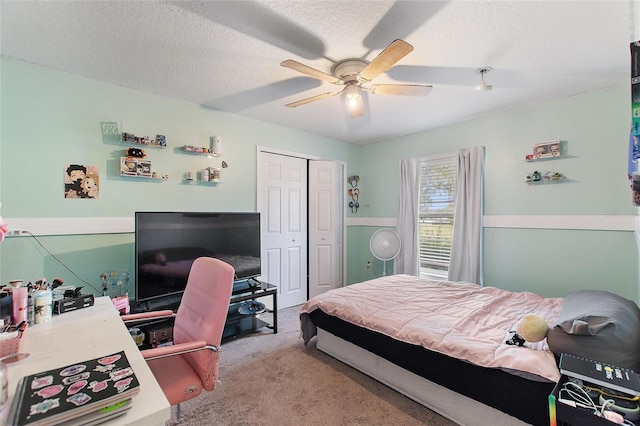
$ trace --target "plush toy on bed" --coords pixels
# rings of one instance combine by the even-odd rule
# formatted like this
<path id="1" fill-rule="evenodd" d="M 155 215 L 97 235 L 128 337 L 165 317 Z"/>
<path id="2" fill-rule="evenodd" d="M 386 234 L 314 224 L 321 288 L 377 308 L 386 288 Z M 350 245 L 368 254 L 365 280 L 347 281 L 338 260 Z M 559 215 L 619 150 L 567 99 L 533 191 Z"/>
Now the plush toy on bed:
<path id="1" fill-rule="evenodd" d="M 520 322 L 513 328 L 515 329 L 508 332 L 514 335 L 504 343 L 510 345 L 525 346 L 526 342 L 534 343 L 543 341 L 546 337 L 549 330 L 549 327 L 545 319 L 536 314 L 531 313 L 524 316 Z"/>

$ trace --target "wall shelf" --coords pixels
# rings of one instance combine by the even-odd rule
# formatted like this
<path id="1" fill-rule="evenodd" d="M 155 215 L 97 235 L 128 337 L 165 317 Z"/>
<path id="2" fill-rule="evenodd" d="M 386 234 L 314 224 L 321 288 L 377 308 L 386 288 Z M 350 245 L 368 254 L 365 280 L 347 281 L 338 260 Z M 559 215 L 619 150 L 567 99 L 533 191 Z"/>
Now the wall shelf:
<path id="1" fill-rule="evenodd" d="M 152 139 L 147 136 L 141 136 L 130 133 L 122 132 L 121 135 L 121 143 L 126 144 L 132 146 L 138 146 L 149 147 L 159 149 L 166 149 L 166 139 L 164 135 L 156 135 L 156 139 Z"/>
<path id="2" fill-rule="evenodd" d="M 198 179 L 189 179 L 183 178 L 182 181 L 183 184 L 188 185 L 210 186 L 215 186 L 223 182 L 222 181 L 222 180 L 209 181 L 205 181 Z"/>
<path id="3" fill-rule="evenodd" d="M 572 155 L 565 154 L 561 154 L 561 155 L 553 157 L 535 158 L 527 159 L 526 157 L 523 161 L 530 163 L 539 162 L 551 161 L 556 160 L 572 158 L 576 158 L 576 156 Z"/>
<path id="4" fill-rule="evenodd" d="M 564 183 L 570 181 L 565 177 L 561 177 L 563 178 L 550 180 L 543 179 L 536 181 L 531 181 L 527 180 L 524 182 L 530 185 L 536 185 L 551 184 Z"/>
<path id="5" fill-rule="evenodd" d="M 205 155 L 211 157 L 217 157 L 221 154 L 217 154 L 213 152 L 209 149 L 205 147 L 198 147 L 189 145 L 185 145 L 180 148 L 180 151 L 186 154 L 197 155 Z"/>
<path id="6" fill-rule="evenodd" d="M 525 160 L 523 161 L 530 162 L 541 162 L 545 161 L 561 159 L 566 157 L 567 156 L 560 155 L 558 156 L 553 157 L 535 158 L 525 158 Z"/>
<path id="7" fill-rule="evenodd" d="M 126 179 L 139 180 L 144 181 L 163 182 L 168 180 L 160 177 L 149 177 L 143 176 L 127 175 L 121 174 L 120 177 Z"/>

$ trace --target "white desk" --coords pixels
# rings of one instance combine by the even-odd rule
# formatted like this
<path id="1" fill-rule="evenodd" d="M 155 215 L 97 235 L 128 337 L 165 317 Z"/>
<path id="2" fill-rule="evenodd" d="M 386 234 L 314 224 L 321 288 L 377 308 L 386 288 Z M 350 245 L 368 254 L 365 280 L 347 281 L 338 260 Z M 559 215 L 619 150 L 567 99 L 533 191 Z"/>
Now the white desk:
<path id="1" fill-rule="evenodd" d="M 108 296 L 95 299 L 95 306 L 53 316 L 52 323 L 32 325 L 25 330 L 21 352 L 31 353 L 29 357 L 21 361 L 8 365 L 9 383 L 9 397 L 11 401 L 19 379 L 23 376 L 95 358 L 124 350 L 140 384 L 140 391 L 133 399 L 132 407 L 126 414 L 104 424 L 131 425 L 164 425 L 171 417 L 171 407 L 138 349 Z"/>

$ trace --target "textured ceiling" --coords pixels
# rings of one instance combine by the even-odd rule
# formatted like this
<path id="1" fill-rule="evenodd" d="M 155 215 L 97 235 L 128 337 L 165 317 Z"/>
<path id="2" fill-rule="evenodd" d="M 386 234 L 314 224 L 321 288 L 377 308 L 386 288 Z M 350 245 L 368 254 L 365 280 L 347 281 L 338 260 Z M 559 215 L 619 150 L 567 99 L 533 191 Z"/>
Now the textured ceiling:
<path id="1" fill-rule="evenodd" d="M 640 9 L 636 1 L 602 1 L 242 1 L 1 1 L 0 6 L 1 55 L 67 72 L 205 106 L 356 144 L 365 144 L 459 122 L 503 110 L 565 97 L 629 81 L 629 43 L 635 35 L 634 16 Z M 414 46 L 414 50 L 373 82 L 379 83 L 433 84 L 433 91 L 427 97 L 412 97 L 364 94 L 365 115 L 357 119 L 350 119 L 341 95 L 291 109 L 284 104 L 337 89 L 333 86 L 280 66 L 281 61 L 289 58 L 329 73 L 334 62 L 349 58 L 372 59 L 393 40 L 401 38 Z M 473 90 L 481 79 L 476 69 L 487 66 L 494 68 L 484 78 L 495 90 L 483 92 Z"/>

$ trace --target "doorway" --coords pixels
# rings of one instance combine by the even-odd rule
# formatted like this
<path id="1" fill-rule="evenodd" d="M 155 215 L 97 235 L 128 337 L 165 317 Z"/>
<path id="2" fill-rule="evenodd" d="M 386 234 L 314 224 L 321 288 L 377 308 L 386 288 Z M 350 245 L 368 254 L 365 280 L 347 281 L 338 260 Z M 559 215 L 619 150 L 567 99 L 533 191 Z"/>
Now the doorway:
<path id="1" fill-rule="evenodd" d="M 278 307 L 283 308 L 304 303 L 309 297 L 343 285 L 346 260 L 344 254 L 346 235 L 344 228 L 344 180 L 346 165 L 342 162 L 314 157 L 303 154 L 258 147 L 257 158 L 257 209 L 261 214 L 262 244 L 262 280 L 278 286 Z"/>

